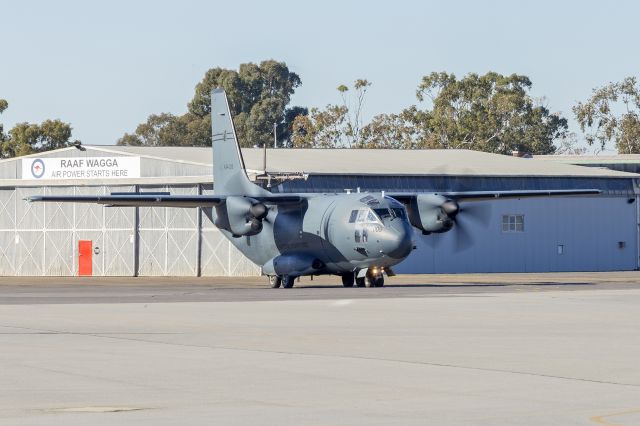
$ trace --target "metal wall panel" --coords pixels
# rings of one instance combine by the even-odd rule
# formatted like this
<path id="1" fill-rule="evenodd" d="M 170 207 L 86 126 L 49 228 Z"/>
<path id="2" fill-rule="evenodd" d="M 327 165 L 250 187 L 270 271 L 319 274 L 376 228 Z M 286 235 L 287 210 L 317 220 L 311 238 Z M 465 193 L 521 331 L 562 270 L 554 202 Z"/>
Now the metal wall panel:
<path id="1" fill-rule="evenodd" d="M 103 258 L 103 274 L 106 276 L 134 276 L 136 273 L 135 264 L 136 260 L 135 245 L 136 208 L 132 207 L 103 207 L 103 215 L 104 219 L 103 232 L 103 239 L 104 251 L 100 251 Z M 103 193 L 120 192 L 131 192 L 135 190 L 135 186 L 106 186 Z"/>
<path id="2" fill-rule="evenodd" d="M 30 231 L 18 230 L 16 234 L 16 256 L 15 267 L 16 275 L 21 276 L 39 276 L 44 275 L 44 231 Z"/>
<path id="3" fill-rule="evenodd" d="M 200 272 L 202 276 L 228 276 L 230 269 L 230 244 L 221 232 L 214 228 L 203 228 L 201 238 L 201 261 Z"/>
<path id="4" fill-rule="evenodd" d="M 12 188 L 7 189 L 0 189 L 0 275 L 5 276 L 10 276 L 15 275 L 16 245 L 16 230 L 15 226 L 16 212 L 16 191 Z"/>
<path id="5" fill-rule="evenodd" d="M 104 276 L 135 276 L 135 237 L 132 229 L 124 231 L 114 231 L 106 230 L 104 234 L 104 250 L 103 254 L 104 258 L 103 263 L 104 267 L 103 272 Z"/>
<path id="6" fill-rule="evenodd" d="M 198 209 L 160 208 L 139 208 L 139 267 L 138 274 L 142 276 L 196 276 L 198 272 Z M 198 195 L 198 185 L 174 186 L 145 186 L 140 188 L 140 192 L 162 192 L 167 191 L 177 195 Z"/>
<path id="7" fill-rule="evenodd" d="M 15 264 L 16 260 L 16 235 L 15 230 L 2 230 L 0 233 L 0 276 L 12 276 L 16 274 Z"/>
<path id="8" fill-rule="evenodd" d="M 623 197 L 577 197 L 570 198 L 503 200 L 490 202 L 491 214 L 487 228 L 460 214 L 460 220 L 463 226 L 467 224 L 469 233 L 473 238 L 473 245 L 463 250 L 456 243 L 456 228 L 447 233 L 424 236 L 416 233 L 415 238 L 418 248 L 405 261 L 394 268 L 398 273 L 434 273 L 583 271 L 636 270 L 638 257 L 636 237 L 636 205 Z M 502 233 L 501 221 L 504 214 L 525 214 L 525 231 L 521 233 Z M 563 253 L 558 255 L 558 245 L 563 245 Z M 619 242 L 625 246 L 619 249 Z"/>
<path id="9" fill-rule="evenodd" d="M 181 209 L 177 208 L 167 208 L 166 216 L 167 224 L 167 259 L 165 275 L 174 276 L 196 276 L 198 273 L 198 240 L 199 228 L 198 209 L 194 208 Z M 181 195 L 199 195 L 199 185 L 179 186 L 175 185 L 168 188 L 172 194 Z"/>
<path id="10" fill-rule="evenodd" d="M 44 261 L 42 275 L 51 276 L 71 276 L 76 275 L 76 267 L 74 245 L 78 244 L 74 240 L 74 234 L 72 230 L 51 231 L 47 230 L 44 234 Z"/>

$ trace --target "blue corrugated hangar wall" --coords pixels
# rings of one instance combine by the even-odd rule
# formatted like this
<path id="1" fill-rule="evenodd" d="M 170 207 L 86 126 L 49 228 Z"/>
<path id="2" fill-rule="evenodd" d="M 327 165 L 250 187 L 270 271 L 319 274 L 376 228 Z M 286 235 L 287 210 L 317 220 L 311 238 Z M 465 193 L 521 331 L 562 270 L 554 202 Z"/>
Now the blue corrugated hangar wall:
<path id="1" fill-rule="evenodd" d="M 543 178 L 407 177 L 356 176 L 310 176 L 307 182 L 295 181 L 283 183 L 278 189 L 283 192 L 341 192 L 345 189 L 376 192 L 384 188 L 388 191 L 442 191 L 516 189 L 551 189 L 594 188 L 603 190 L 603 194 L 595 197 L 573 197 L 485 201 L 487 218 L 484 223 L 461 215 L 460 221 L 471 238 L 472 244 L 459 242 L 455 229 L 447 233 L 427 235 L 415 234 L 416 248 L 410 257 L 394 269 L 399 273 L 526 272 L 638 270 L 638 206 L 632 179 Z M 503 231 L 503 216 L 523 216 L 523 229 L 519 232 Z"/>

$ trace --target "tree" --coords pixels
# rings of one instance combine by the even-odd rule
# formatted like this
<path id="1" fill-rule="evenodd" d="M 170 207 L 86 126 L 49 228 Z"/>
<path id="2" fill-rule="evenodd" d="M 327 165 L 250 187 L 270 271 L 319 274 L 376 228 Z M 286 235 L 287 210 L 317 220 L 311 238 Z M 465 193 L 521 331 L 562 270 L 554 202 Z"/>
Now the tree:
<path id="1" fill-rule="evenodd" d="M 18 124 L 11 129 L 9 133 L 9 138 L 2 142 L 2 157 L 7 158 L 58 149 L 70 146 L 79 141 L 71 141 L 72 131 L 70 124 L 61 121 L 62 120 L 47 120 L 40 124 L 33 124 L 25 122 Z"/>
<path id="2" fill-rule="evenodd" d="M 372 84 L 365 79 L 359 79 L 354 82 L 353 89 L 354 97 L 348 97 L 349 87 L 343 84 L 337 87 L 342 99 L 342 105 L 332 104 L 327 105 L 324 110 L 312 108 L 307 115 L 298 115 L 293 121 L 291 138 L 292 146 L 298 148 L 351 148 L 362 144 L 361 140 L 363 127 L 361 115 L 367 89 Z"/>
<path id="3" fill-rule="evenodd" d="M 277 134 L 280 147 L 292 147 L 293 143 L 292 139 L 293 135 L 293 126 L 296 119 L 298 117 L 308 116 L 309 112 L 307 107 L 294 106 L 285 110 L 283 122 L 277 125 Z"/>
<path id="4" fill-rule="evenodd" d="M 555 149 L 554 141 L 566 136 L 568 129 L 567 121 L 558 114 L 551 113 L 542 103 L 534 101 L 528 92 L 532 85 L 528 77 L 515 74 L 506 77 L 493 71 L 481 76 L 472 73 L 459 80 L 452 74 L 434 72 L 423 78 L 416 93 L 417 100 L 428 103 L 423 111 L 416 107 L 405 111 L 409 115 L 413 115 L 412 121 L 418 126 L 421 134 L 425 139 L 419 141 L 419 145 L 430 148 L 464 148 L 506 154 L 516 150 L 539 154 L 553 153 Z"/>
<path id="5" fill-rule="evenodd" d="M 292 140 L 295 147 L 340 147 L 414 149 L 437 148 L 461 148 L 508 154 L 515 150 L 539 154 L 549 154 L 555 151 L 554 142 L 565 140 L 568 133 L 567 120 L 556 113 L 551 113 L 541 101 L 534 100 L 529 94 L 532 83 L 526 76 L 515 75 L 505 76 L 491 72 L 484 75 L 470 74 L 459 80 L 454 75 L 442 72 L 429 74 L 423 78 L 415 96 L 424 107 L 413 105 L 396 114 L 379 114 L 364 126 L 361 118 L 362 108 L 369 82 L 363 79 L 356 80 L 353 87 L 353 97 L 348 98 L 349 88 L 343 84 L 337 88 L 343 99 L 342 105 L 328 105 L 324 110 L 312 109 L 307 117 L 298 117 L 294 122 Z"/>
<path id="6" fill-rule="evenodd" d="M 414 106 L 405 110 L 399 114 L 381 114 L 376 116 L 366 125 L 362 128 L 361 135 L 361 139 L 357 147 L 361 148 L 414 149 L 422 148 L 421 142 L 427 139 L 423 132 L 424 129 L 419 126 L 416 117 L 417 112 Z"/>
<path id="7" fill-rule="evenodd" d="M 4 143 L 7 137 L 4 132 L 4 128 L 2 123 L 0 123 L 0 144 Z M 5 100 L 0 98 L 0 114 L 2 114 L 8 107 L 8 102 Z"/>
<path id="8" fill-rule="evenodd" d="M 362 109 L 364 104 L 364 100 L 368 89 L 372 84 L 366 79 L 357 79 L 354 83 L 353 89 L 354 96 L 349 98 L 347 94 L 349 90 L 348 86 L 344 85 L 340 85 L 337 89 L 341 94 L 345 113 L 346 127 L 344 130 L 344 135 L 346 139 L 348 147 L 356 147 L 360 142 L 360 133 L 363 126 L 362 119 Z"/>
<path id="9" fill-rule="evenodd" d="M 324 111 L 316 108 L 312 108 L 308 115 L 300 115 L 295 118 L 292 128 L 292 146 L 295 148 L 333 148 L 342 146 L 344 138 L 344 125 L 347 113 L 346 107 L 337 105 L 327 105 Z"/>
<path id="10" fill-rule="evenodd" d="M 17 124 L 10 130 L 8 136 L 4 132 L 3 126 L 0 122 L 0 156 L 3 158 L 8 158 L 67 147 L 78 141 L 71 141 L 72 129 L 69 123 L 65 123 L 60 120 L 47 120 L 40 124 L 33 124 L 25 122 Z M 0 114 L 8 108 L 8 103 L 5 99 L 0 99 Z"/>
<path id="11" fill-rule="evenodd" d="M 291 117 L 292 112 L 304 113 L 306 109 L 295 107 L 287 110 L 291 95 L 301 83 L 299 76 L 289 70 L 285 63 L 267 59 L 259 64 L 250 63 L 241 64 L 238 71 L 219 68 L 214 68 L 207 71 L 201 82 L 197 84 L 193 98 L 188 104 L 188 112 L 184 115 L 177 117 L 167 114 L 151 115 L 146 122 L 138 126 L 134 134 L 125 134 L 117 143 L 121 145 L 167 145 L 202 146 L 211 145 L 210 96 L 211 90 L 220 86 L 226 91 L 239 140 L 243 146 L 272 144 L 274 122 L 278 127 L 279 145 L 289 143 L 292 123 L 295 117 Z"/>
<path id="12" fill-rule="evenodd" d="M 588 150 L 584 147 L 578 146 L 578 139 L 575 133 L 571 132 L 565 137 L 559 140 L 556 145 L 556 150 L 553 154 L 560 155 L 584 155 Z"/>
<path id="13" fill-rule="evenodd" d="M 585 103 L 580 102 L 574 106 L 573 111 L 584 133 L 588 127 L 592 132 L 586 134 L 587 143 L 592 146 L 597 140 L 603 150 L 608 142 L 614 142 L 619 154 L 640 153 L 640 88 L 635 77 L 628 77 L 617 83 L 610 83 L 606 86 L 594 89 L 591 97 Z"/>

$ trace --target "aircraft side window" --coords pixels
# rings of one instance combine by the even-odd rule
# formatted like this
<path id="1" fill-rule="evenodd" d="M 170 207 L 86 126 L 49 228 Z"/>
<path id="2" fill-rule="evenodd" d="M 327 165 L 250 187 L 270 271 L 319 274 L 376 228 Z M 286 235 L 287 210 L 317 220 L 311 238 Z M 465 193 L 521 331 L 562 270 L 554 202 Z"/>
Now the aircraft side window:
<path id="1" fill-rule="evenodd" d="M 372 211 L 369 211 L 367 217 L 367 222 L 372 223 L 377 223 L 378 221 L 377 217 L 375 215 Z"/>
<path id="2" fill-rule="evenodd" d="M 401 218 L 405 218 L 405 210 L 402 208 L 396 207 L 398 208 L 392 208 L 392 211 L 395 217 Z"/>
<path id="3" fill-rule="evenodd" d="M 350 223 L 355 223 L 358 215 L 358 210 L 352 210 L 350 215 L 349 222 Z"/>

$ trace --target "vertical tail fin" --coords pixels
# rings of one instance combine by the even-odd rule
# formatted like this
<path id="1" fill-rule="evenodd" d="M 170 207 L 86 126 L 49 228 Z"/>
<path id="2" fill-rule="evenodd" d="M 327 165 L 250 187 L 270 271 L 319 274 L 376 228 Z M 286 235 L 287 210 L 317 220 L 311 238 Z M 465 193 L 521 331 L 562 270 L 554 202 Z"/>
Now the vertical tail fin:
<path id="1" fill-rule="evenodd" d="M 247 176 L 242 155 L 233 123 L 225 90 L 216 87 L 211 94 L 211 111 L 212 133 L 213 163 L 214 193 L 221 195 L 246 195 L 255 196 L 262 195 L 265 190 L 252 183 Z"/>

